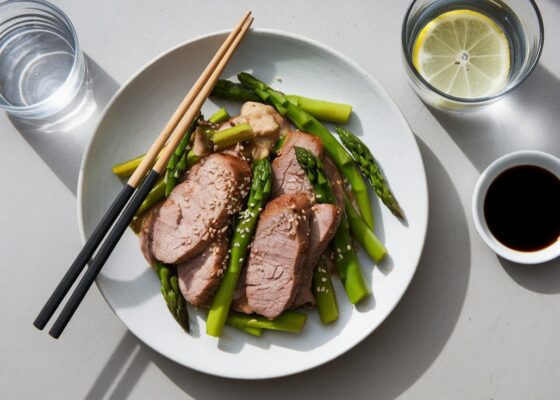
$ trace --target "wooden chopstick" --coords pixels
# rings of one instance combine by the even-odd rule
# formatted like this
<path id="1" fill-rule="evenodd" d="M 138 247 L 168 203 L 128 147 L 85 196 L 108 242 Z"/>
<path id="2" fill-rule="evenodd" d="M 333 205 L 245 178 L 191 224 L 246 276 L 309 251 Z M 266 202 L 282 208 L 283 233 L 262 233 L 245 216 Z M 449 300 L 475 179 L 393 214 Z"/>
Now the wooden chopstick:
<path id="1" fill-rule="evenodd" d="M 201 91 L 213 72 L 232 46 L 236 38 L 243 36 L 250 25 L 252 21 L 251 12 L 248 11 L 224 42 L 208 65 L 183 100 L 156 140 L 152 145 L 135 171 L 131 176 L 127 183 L 133 187 L 137 187 L 151 167 L 173 132 L 175 132 L 196 98 L 199 92 Z M 183 124 L 181 127 L 178 141 L 170 146 L 166 146 L 166 149 L 170 149 L 169 156 L 172 154 L 179 142 L 190 125 L 190 123 L 185 126 Z M 165 161 L 166 166 L 169 157 Z M 251 22 L 247 25 L 250 18 Z M 241 31 L 246 27 L 244 32 Z"/>
<path id="2" fill-rule="evenodd" d="M 43 329 L 58 307 L 122 210 L 128 204 L 88 269 L 49 333 L 54 337 L 59 337 L 99 272 L 129 224 L 140 205 L 155 183 L 184 134 L 200 110 L 204 102 L 253 21 L 253 17 L 249 11 L 230 34 L 195 84 L 189 92 L 151 147 L 146 156 L 112 204 L 55 290 L 33 323 L 37 328 Z M 161 150 L 161 154 L 156 165 L 146 177 L 146 173 Z M 169 145 L 162 149 L 171 134 Z"/>

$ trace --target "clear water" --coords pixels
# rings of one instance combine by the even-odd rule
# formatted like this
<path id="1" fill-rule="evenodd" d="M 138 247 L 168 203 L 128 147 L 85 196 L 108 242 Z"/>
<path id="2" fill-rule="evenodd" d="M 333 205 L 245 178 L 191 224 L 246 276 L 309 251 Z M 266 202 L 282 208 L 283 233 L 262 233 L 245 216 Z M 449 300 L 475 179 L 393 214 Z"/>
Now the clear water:
<path id="1" fill-rule="evenodd" d="M 1 37 L 0 46 L 0 71 L 2 71 L 2 78 L 0 82 L 0 98 L 6 105 L 17 106 L 23 106 L 35 104 L 50 97 L 59 89 L 69 76 L 73 66 L 75 50 L 55 26 L 38 25 L 34 27 L 24 26 Z M 53 99 L 53 101 L 65 101 L 62 99 Z"/>
<path id="2" fill-rule="evenodd" d="M 510 66 L 509 79 L 511 80 L 518 76 L 520 72 L 524 70 L 528 57 L 527 38 L 521 22 L 512 10 L 505 3 L 495 0 L 441 0 L 434 1 L 421 8 L 411 17 L 409 25 L 411 32 L 408 51 L 412 55 L 412 49 L 417 36 L 425 25 L 439 15 L 449 11 L 460 9 L 465 9 L 479 12 L 489 17 L 501 27 L 509 42 L 510 48 Z"/>

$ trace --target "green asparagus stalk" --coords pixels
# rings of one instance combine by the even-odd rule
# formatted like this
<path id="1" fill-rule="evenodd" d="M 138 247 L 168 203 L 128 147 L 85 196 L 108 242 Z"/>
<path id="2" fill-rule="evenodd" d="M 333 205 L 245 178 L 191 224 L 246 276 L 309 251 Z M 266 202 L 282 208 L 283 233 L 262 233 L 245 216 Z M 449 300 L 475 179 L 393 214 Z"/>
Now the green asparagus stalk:
<path id="1" fill-rule="evenodd" d="M 371 152 L 368 148 L 358 137 L 348 130 L 336 127 L 336 131 L 345 147 L 349 150 L 362 172 L 368 179 L 373 187 L 376 194 L 395 216 L 402 220 L 406 219 L 404 213 L 389 187 L 385 179 Z"/>
<path id="2" fill-rule="evenodd" d="M 213 114 L 209 119 L 208 121 L 211 123 L 215 124 L 223 122 L 229 119 L 230 119 L 230 115 L 228 113 L 225 109 L 226 108 L 221 108 Z"/>
<path id="3" fill-rule="evenodd" d="M 214 96 L 226 99 L 240 101 L 260 101 L 260 98 L 251 91 L 241 84 L 232 82 L 227 80 L 219 80 L 216 84 L 213 90 L 211 95 Z"/>
<path id="4" fill-rule="evenodd" d="M 193 149 L 190 149 L 187 155 L 187 160 L 186 158 L 187 163 L 187 167 L 190 168 L 194 165 L 198 163 L 200 161 L 201 157 L 194 153 Z"/>
<path id="5" fill-rule="evenodd" d="M 275 319 L 271 320 L 259 315 L 250 315 L 239 313 L 231 310 L 228 315 L 227 321 L 233 321 L 236 323 L 236 327 L 249 327 L 257 329 L 263 329 L 281 331 L 286 332 L 299 333 L 302 329 L 307 319 L 307 315 L 303 313 L 287 310 Z"/>
<path id="6" fill-rule="evenodd" d="M 135 216 L 140 216 L 154 205 L 165 197 L 165 192 L 166 184 L 164 179 L 160 178 L 153 187 L 148 194 L 137 211 Z"/>
<path id="7" fill-rule="evenodd" d="M 338 123 L 347 123 L 350 117 L 352 110 L 352 106 L 347 104 L 331 102 L 327 101 L 308 98 L 296 95 L 286 95 L 287 99 L 296 106 L 315 117 L 322 120 Z"/>
<path id="8" fill-rule="evenodd" d="M 207 334 L 216 337 L 220 336 L 224 325 L 229 313 L 234 291 L 236 287 L 243 263 L 248 253 L 248 247 L 256 227 L 258 217 L 260 212 L 264 207 L 270 195 L 271 189 L 271 167 L 268 159 L 254 161 L 253 168 L 253 178 L 246 210 L 241 213 L 235 228 L 231 241 L 231 249 L 228 265 L 223 278 L 215 295 L 208 315 L 207 326 Z"/>
<path id="9" fill-rule="evenodd" d="M 333 254 L 335 265 L 349 299 L 352 304 L 356 304 L 369 296 L 370 292 L 365 282 L 357 256 L 352 246 L 352 242 L 349 231 L 348 222 L 345 215 L 342 215 L 341 224 L 334 237 L 331 243 L 331 247 Z"/>
<path id="10" fill-rule="evenodd" d="M 142 155 L 130 160 L 117 164 L 112 167 L 112 172 L 120 178 L 127 178 L 131 176 L 135 170 L 139 165 L 145 156 L 143 153 Z"/>
<path id="11" fill-rule="evenodd" d="M 192 133 L 198 124 L 199 120 L 203 117 L 200 115 L 195 119 L 194 119 L 191 125 L 188 129 L 183 138 L 175 150 L 168 163 L 166 169 L 165 180 L 166 184 L 165 191 L 165 197 L 168 197 L 172 190 L 176 185 L 178 181 L 187 169 L 187 153 L 186 151 L 189 144 Z"/>
<path id="12" fill-rule="evenodd" d="M 259 315 L 249 315 L 240 313 L 233 311 L 229 312 L 226 320 L 226 324 L 245 331 L 256 336 L 261 336 L 263 329 L 295 333 L 300 333 L 307 319 L 307 315 L 303 313 L 287 310 L 275 319 L 271 320 Z"/>
<path id="13" fill-rule="evenodd" d="M 373 228 L 373 216 L 368 191 L 362 176 L 359 170 L 346 150 L 335 138 L 328 129 L 315 118 L 292 103 L 281 93 L 270 88 L 266 84 L 247 73 L 241 73 L 237 76 L 241 83 L 254 92 L 260 97 L 262 101 L 271 103 L 277 110 L 281 114 L 287 116 L 298 129 L 312 134 L 320 138 L 325 148 L 335 163 L 340 169 L 351 185 L 360 213 L 370 228 Z"/>
<path id="14" fill-rule="evenodd" d="M 336 296 L 330 275 L 324 257 L 321 258 L 313 273 L 312 288 L 321 321 L 324 325 L 328 324 L 337 320 L 339 315 L 339 311 Z"/>
<path id="15" fill-rule="evenodd" d="M 265 317 L 258 315 L 248 315 L 247 325 L 251 327 L 295 333 L 299 333 L 302 329 L 307 319 L 307 315 L 296 311 L 286 310 L 279 316 L 271 321 Z"/>
<path id="16" fill-rule="evenodd" d="M 387 250 L 383 244 L 369 227 L 365 223 L 358 214 L 354 207 L 346 195 L 345 196 L 345 207 L 351 231 L 353 235 L 362 246 L 374 262 L 380 262 L 387 253 Z"/>
<path id="17" fill-rule="evenodd" d="M 187 333 L 189 331 L 189 325 L 188 312 L 186 302 L 179 289 L 176 271 L 168 266 L 156 260 L 155 268 L 156 266 L 156 272 L 160 280 L 161 286 L 161 292 L 169 310 L 175 319 Z"/>
<path id="18" fill-rule="evenodd" d="M 304 111 L 319 119 L 339 123 L 347 123 L 352 111 L 351 105 L 321 100 L 308 98 L 296 95 L 284 95 L 290 102 Z M 214 89 L 212 95 L 217 97 L 239 101 L 261 101 L 261 98 L 250 89 L 246 88 L 243 84 L 236 83 L 226 80 L 219 80 Z"/>
<path id="19" fill-rule="evenodd" d="M 242 123 L 226 129 L 213 133 L 211 139 L 215 147 L 219 150 L 229 147 L 237 143 L 252 139 L 254 138 L 253 133 L 251 127 L 248 123 Z"/>
<path id="20" fill-rule="evenodd" d="M 241 330 L 249 334 L 256 336 L 261 336 L 263 332 L 263 328 L 253 327 L 248 325 L 248 321 L 251 317 L 248 315 L 231 312 L 227 315 L 226 324 L 233 327 Z"/>
<path id="21" fill-rule="evenodd" d="M 348 296 L 352 304 L 356 304 L 369 295 L 369 291 L 364 280 L 358 260 L 353 248 L 346 213 L 342 211 L 341 222 L 337 231 L 331 243 L 331 247 L 334 253 L 334 261 Z M 335 199 L 330 182 L 326 177 L 324 173 L 322 161 L 307 150 L 298 146 L 294 146 L 296 157 L 301 167 L 305 170 L 310 181 L 316 193 L 318 203 L 328 203 L 335 204 Z"/>

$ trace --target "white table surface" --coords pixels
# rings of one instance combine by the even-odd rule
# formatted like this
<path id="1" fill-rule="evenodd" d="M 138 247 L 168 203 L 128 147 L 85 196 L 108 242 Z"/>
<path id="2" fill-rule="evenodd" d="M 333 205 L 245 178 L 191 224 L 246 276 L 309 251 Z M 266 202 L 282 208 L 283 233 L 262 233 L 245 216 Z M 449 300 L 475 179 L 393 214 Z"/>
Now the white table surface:
<path id="1" fill-rule="evenodd" d="M 560 395 L 560 261 L 534 267 L 518 266 L 497 258 L 475 233 L 470 211 L 471 194 L 480 172 L 496 157 L 518 149 L 540 149 L 560 156 L 560 0 L 539 0 L 546 31 L 544 52 L 534 73 L 516 93 L 486 110 L 466 117 L 449 116 L 427 109 L 408 86 L 401 62 L 400 35 L 401 21 L 409 1 L 283 1 L 275 4 L 263 1 L 109 0 L 60 0 L 56 3 L 70 15 L 93 72 L 93 88 L 98 109 L 86 122 L 65 132 L 39 133 L 1 113 L 0 118 L 0 230 L 1 261 L 0 300 L 0 397 L 6 399 L 167 399 L 201 398 L 464 399 L 557 399 Z M 140 343 L 113 314 L 94 287 L 59 341 L 32 327 L 32 320 L 80 247 L 76 216 L 76 180 L 83 149 L 110 95 L 149 60 L 170 47 L 198 35 L 231 27 L 244 9 L 252 9 L 256 17 L 255 26 L 290 31 L 321 41 L 353 58 L 375 77 L 394 99 L 414 130 L 427 171 L 430 199 L 430 216 L 426 244 L 418 271 L 406 295 L 385 323 L 356 348 L 329 364 L 295 376 L 268 381 L 246 382 L 212 377 L 178 366 Z"/>

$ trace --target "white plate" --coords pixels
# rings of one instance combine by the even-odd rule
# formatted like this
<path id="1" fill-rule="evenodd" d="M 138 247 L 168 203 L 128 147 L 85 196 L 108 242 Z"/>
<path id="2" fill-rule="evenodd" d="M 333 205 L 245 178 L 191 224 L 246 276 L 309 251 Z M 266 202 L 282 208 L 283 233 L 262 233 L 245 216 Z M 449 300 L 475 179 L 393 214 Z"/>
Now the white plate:
<path id="1" fill-rule="evenodd" d="M 109 305 L 129 329 L 140 339 L 155 350 L 182 365 L 211 374 L 233 378 L 254 379 L 284 376 L 316 367 L 344 353 L 369 335 L 390 313 L 403 295 L 413 276 L 422 250 L 427 226 L 428 198 L 424 167 L 413 135 L 403 116 L 385 91 L 362 69 L 344 56 L 320 44 L 295 35 L 266 30 L 255 30 L 246 37 L 227 68 L 224 77 L 230 77 L 241 71 L 254 71 L 255 75 L 282 91 L 353 104 L 355 112 L 348 127 L 361 136 L 375 154 L 408 218 L 408 226 L 403 225 L 375 200 L 376 231 L 392 255 L 377 268 L 361 252 L 360 259 L 367 279 L 373 290 L 372 298 L 357 308 L 351 307 L 339 282 L 336 286 L 340 309 L 340 319 L 332 325 L 322 326 L 315 311 L 311 313 L 302 334 L 266 332 L 258 339 L 228 327 L 220 340 L 205 335 L 205 324 L 201 314 L 192 313 L 194 334 L 186 335 L 168 313 L 159 291 L 158 280 L 141 255 L 136 236 L 130 231 L 125 234 L 97 279 L 97 285 Z M 110 172 L 112 164 L 143 154 L 224 39 L 226 34 L 222 32 L 195 39 L 170 50 L 150 63 L 120 89 L 109 105 L 87 150 L 81 167 L 78 191 L 78 213 L 82 238 L 87 238 L 123 184 Z M 208 101 L 203 110 L 207 116 L 218 108 L 214 102 Z M 233 113 L 238 112 L 239 104 L 221 102 Z"/>

